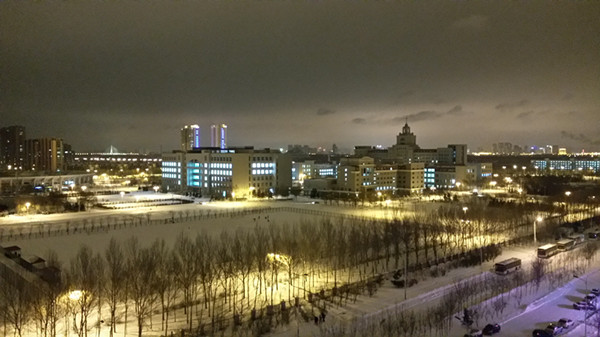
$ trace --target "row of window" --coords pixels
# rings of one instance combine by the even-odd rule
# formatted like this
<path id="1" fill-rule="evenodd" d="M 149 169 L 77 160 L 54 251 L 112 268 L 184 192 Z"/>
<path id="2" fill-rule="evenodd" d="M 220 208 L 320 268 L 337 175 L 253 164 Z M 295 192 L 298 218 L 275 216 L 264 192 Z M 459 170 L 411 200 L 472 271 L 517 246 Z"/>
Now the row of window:
<path id="1" fill-rule="evenodd" d="M 272 169 L 253 169 L 252 171 L 252 175 L 270 175 L 274 174 L 274 170 Z"/>
<path id="2" fill-rule="evenodd" d="M 255 169 L 270 168 L 274 168 L 275 166 L 275 164 L 271 162 L 262 162 L 258 163 L 253 163 L 251 164 L 251 168 Z"/>

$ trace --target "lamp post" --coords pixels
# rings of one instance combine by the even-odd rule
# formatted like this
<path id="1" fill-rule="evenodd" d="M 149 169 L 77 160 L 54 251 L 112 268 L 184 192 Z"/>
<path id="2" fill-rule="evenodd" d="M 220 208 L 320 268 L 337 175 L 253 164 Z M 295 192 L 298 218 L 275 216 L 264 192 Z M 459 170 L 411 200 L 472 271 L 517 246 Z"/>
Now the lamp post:
<path id="1" fill-rule="evenodd" d="M 544 220 L 543 219 L 541 216 L 536 216 L 538 217 L 534 220 L 533 231 L 533 237 L 534 245 L 538 246 L 537 245 L 537 223 L 538 223 Z"/>
<path id="2" fill-rule="evenodd" d="M 571 191 L 566 191 L 565 194 L 566 198 L 565 199 L 565 207 L 567 215 L 568 218 L 569 209 L 569 205 L 568 201 L 570 194 L 571 196 Z"/>
<path id="3" fill-rule="evenodd" d="M 77 314 L 75 306 L 71 307 L 71 303 L 78 303 L 84 293 L 80 290 L 73 290 L 67 294 L 68 301 L 67 302 L 67 311 L 73 315 L 73 330 L 77 332 L 81 332 L 81 327 L 77 327 Z M 66 328 L 66 333 L 68 337 L 69 330 L 68 323 L 68 319 L 67 321 Z"/>
<path id="4" fill-rule="evenodd" d="M 30 202 L 26 202 L 25 205 L 26 209 L 26 213 L 28 216 L 29 207 L 30 209 L 31 204 Z"/>
<path id="5" fill-rule="evenodd" d="M 587 336 L 587 305 L 584 311 L 584 319 L 583 321 L 584 325 L 584 336 Z M 587 294 L 588 292 L 587 279 L 587 275 L 584 279 L 586 291 L 585 293 Z M 573 274 L 573 277 L 581 280 L 582 278 L 578 276 L 575 274 Z"/>

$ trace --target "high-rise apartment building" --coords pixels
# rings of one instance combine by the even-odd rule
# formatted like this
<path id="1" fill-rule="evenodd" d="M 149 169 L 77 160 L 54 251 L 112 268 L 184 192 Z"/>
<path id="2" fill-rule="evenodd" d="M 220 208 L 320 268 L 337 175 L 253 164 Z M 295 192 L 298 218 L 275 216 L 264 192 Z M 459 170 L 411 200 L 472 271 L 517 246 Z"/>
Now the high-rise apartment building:
<path id="1" fill-rule="evenodd" d="M 181 130 L 181 151 L 189 151 L 200 147 L 200 127 L 197 125 L 185 125 Z"/>
<path id="2" fill-rule="evenodd" d="M 25 157 L 25 127 L 21 126 L 10 126 L 8 127 L 0 128 L 0 162 L 2 169 L 23 169 Z"/>
<path id="3" fill-rule="evenodd" d="M 25 143 L 25 166 L 27 170 L 43 171 L 56 172 L 64 169 L 65 163 L 63 140 L 58 138 L 42 138 L 40 139 L 28 139 Z"/>
<path id="4" fill-rule="evenodd" d="M 215 147 L 223 149 L 227 149 L 227 125 L 225 124 L 222 124 L 218 125 L 211 125 L 211 147 Z"/>

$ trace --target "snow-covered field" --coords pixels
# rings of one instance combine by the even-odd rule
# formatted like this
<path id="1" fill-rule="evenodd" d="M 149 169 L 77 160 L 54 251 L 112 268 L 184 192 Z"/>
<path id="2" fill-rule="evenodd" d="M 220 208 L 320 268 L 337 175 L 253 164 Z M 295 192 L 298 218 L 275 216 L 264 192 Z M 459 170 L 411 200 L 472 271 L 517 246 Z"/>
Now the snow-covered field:
<path id="1" fill-rule="evenodd" d="M 318 221 L 335 213 L 355 217 L 389 218 L 414 211 L 414 204 L 405 204 L 399 209 L 363 207 L 341 207 L 313 204 L 306 199 L 294 202 L 284 201 L 238 203 L 226 202 L 202 204 L 200 200 L 193 204 L 122 210 L 106 210 L 72 214 L 0 218 L 0 228 L 6 229 L 27 228 L 47 228 L 64 226 L 67 221 L 72 228 L 85 223 L 89 227 L 92 222 L 96 224 L 96 230 L 80 230 L 67 234 L 40 237 L 24 238 L 2 242 L 2 246 L 17 245 L 21 247 L 24 255 L 47 256 L 49 249 L 54 251 L 66 266 L 81 245 L 87 245 L 97 252 L 103 252 L 112 236 L 123 241 L 135 235 L 141 243 L 149 244 L 156 239 L 164 239 L 170 247 L 181 232 L 193 238 L 198 234 L 214 235 L 224 230 L 249 230 L 255 226 L 269 223 L 292 224 L 302 221 Z M 448 270 L 447 276 L 435 278 L 424 277 L 418 284 L 406 290 L 396 288 L 387 280 L 372 297 L 364 295 L 358 297 L 356 302 L 349 302 L 341 307 L 327 302 L 328 320 L 318 326 L 311 322 L 306 323 L 298 317 L 292 317 L 290 324 L 278 326 L 269 336 L 318 336 L 322 328 L 328 325 L 343 324 L 365 317 L 377 317 L 387 310 L 392 310 L 396 307 L 419 311 L 436 304 L 451 289 L 453 283 L 486 273 L 492 268 L 494 262 L 488 262 L 481 266 Z M 498 322 L 502 324 L 502 332 L 498 336 L 530 336 L 533 329 L 545 326 L 550 321 L 566 316 L 576 321 L 582 313 L 569 308 L 570 302 L 583 292 L 579 279 L 575 280 L 554 291 L 544 284 L 536 291 L 530 290 L 518 302 L 515 296 L 506 295 L 507 305 L 501 316 L 483 318 L 478 325 L 481 329 L 487 322 Z M 535 246 L 511 247 L 502 254 L 496 261 L 511 257 L 522 258 L 524 266 L 534 257 Z M 134 319 L 131 315 L 129 319 L 127 335 L 123 333 L 123 324 L 117 327 L 117 336 L 136 336 Z M 191 220 L 176 217 L 184 213 L 222 214 L 218 217 L 204 217 Z M 450 336 L 462 336 L 467 330 L 457 320 L 452 325 Z M 319 214 L 306 214 L 276 210 L 275 207 L 292 207 L 312 211 Z M 160 313 L 153 318 L 157 326 L 147 336 L 160 336 Z M 579 325 L 568 332 L 568 336 L 583 336 L 584 329 Z M 136 219 L 144 217 L 157 221 L 149 225 L 135 225 Z M 596 273 L 589 276 L 590 284 L 600 285 L 600 274 Z M 266 208 L 259 213 L 243 213 L 239 211 L 251 207 Z M 98 331 L 93 329 L 93 335 L 108 336 L 108 328 L 104 327 Z M 177 313 L 180 321 L 170 323 L 174 328 L 185 323 L 183 314 Z M 118 223 L 131 223 L 124 226 L 102 226 L 102 224 Z M 599 264 L 595 259 L 591 270 L 598 270 Z M 435 207 L 436 203 L 427 203 L 425 207 Z"/>

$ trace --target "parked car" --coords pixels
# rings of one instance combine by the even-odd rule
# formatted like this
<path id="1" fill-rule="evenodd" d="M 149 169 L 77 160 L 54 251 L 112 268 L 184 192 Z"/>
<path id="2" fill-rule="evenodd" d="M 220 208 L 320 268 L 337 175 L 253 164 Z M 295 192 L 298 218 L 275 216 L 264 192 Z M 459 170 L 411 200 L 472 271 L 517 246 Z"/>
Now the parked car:
<path id="1" fill-rule="evenodd" d="M 585 301 L 581 301 L 579 302 L 573 303 L 573 308 L 577 310 L 595 310 L 595 306 Z"/>
<path id="2" fill-rule="evenodd" d="M 552 336 L 559 334 L 561 331 L 562 333 L 562 327 L 559 326 L 555 323 L 550 323 L 546 328 L 545 330 L 550 333 L 551 333 Z"/>
<path id="3" fill-rule="evenodd" d="M 482 331 L 477 329 L 471 329 L 469 333 L 465 334 L 464 337 L 482 337 Z"/>
<path id="4" fill-rule="evenodd" d="M 566 318 L 562 318 L 558 320 L 557 324 L 563 328 L 563 329 L 567 329 L 571 327 L 574 323 L 573 320 Z"/>
<path id="5" fill-rule="evenodd" d="M 596 295 L 592 294 L 589 294 L 585 296 L 584 300 L 588 303 L 594 303 L 596 300 Z"/>
<path id="6" fill-rule="evenodd" d="M 600 289 L 596 288 L 592 288 L 594 289 L 591 289 L 590 293 L 595 295 L 598 296 L 600 295 Z"/>
<path id="7" fill-rule="evenodd" d="M 495 323 L 496 324 L 488 324 L 482 329 L 483 335 L 492 335 L 496 333 L 500 332 L 501 328 L 499 324 Z"/>
<path id="8" fill-rule="evenodd" d="M 532 337 L 553 337 L 552 334 L 551 334 L 545 330 L 538 329 L 534 329 L 532 333 Z"/>

